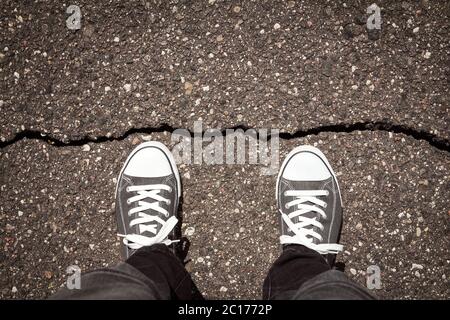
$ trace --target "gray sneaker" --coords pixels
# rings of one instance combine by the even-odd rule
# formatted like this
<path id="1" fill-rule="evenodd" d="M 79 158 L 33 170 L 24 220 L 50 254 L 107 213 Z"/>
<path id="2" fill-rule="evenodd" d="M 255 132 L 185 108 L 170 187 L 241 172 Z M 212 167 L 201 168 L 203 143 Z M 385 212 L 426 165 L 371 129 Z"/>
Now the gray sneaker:
<path id="1" fill-rule="evenodd" d="M 324 154 L 316 148 L 311 146 L 299 146 L 290 152 L 282 164 L 277 180 L 276 191 L 277 207 L 281 214 L 281 234 L 280 241 L 282 245 L 299 244 L 314 250 L 323 255 L 332 267 L 336 254 L 342 250 L 343 246 L 338 244 L 342 220 L 342 203 L 340 191 L 336 177 Z"/>
<path id="2" fill-rule="evenodd" d="M 145 246 L 149 246 L 159 243 L 170 245 L 179 240 L 173 240 L 175 236 L 175 227 L 178 223 L 177 214 L 181 190 L 180 177 L 173 157 L 169 150 L 161 143 L 152 141 L 143 143 L 136 147 L 128 157 L 119 175 L 116 188 L 116 208 L 119 236 L 123 238 L 122 254 L 125 259 L 129 257 L 138 249 Z"/>

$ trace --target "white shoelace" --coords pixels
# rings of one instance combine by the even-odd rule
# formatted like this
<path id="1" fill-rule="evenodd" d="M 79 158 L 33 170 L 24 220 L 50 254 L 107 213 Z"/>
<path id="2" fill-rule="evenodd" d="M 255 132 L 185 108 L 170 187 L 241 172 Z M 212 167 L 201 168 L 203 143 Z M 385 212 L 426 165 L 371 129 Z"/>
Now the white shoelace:
<path id="1" fill-rule="evenodd" d="M 330 244 L 326 243 L 322 244 L 317 244 L 313 243 L 314 238 L 323 241 L 322 236 L 318 233 L 314 231 L 312 227 L 318 227 L 321 231 L 325 227 L 315 218 L 308 218 L 303 215 L 310 212 L 316 212 L 324 219 L 328 218 L 322 208 L 326 208 L 326 202 L 318 198 L 320 196 L 328 196 L 329 192 L 326 190 L 289 190 L 285 192 L 285 196 L 296 197 L 291 201 L 286 204 L 286 209 L 295 206 L 297 206 L 296 210 L 288 214 L 283 213 L 281 209 L 279 210 L 285 223 L 294 234 L 293 236 L 283 235 L 280 238 L 281 244 L 300 244 L 305 246 L 322 254 L 336 254 L 343 250 L 343 246 L 338 244 Z M 293 224 L 292 220 L 295 216 L 298 218 L 298 222 Z M 313 206 L 307 202 L 315 204 Z"/>
<path id="2" fill-rule="evenodd" d="M 123 243 L 131 249 L 138 249 L 144 246 L 150 246 L 157 243 L 162 243 L 169 245 L 174 242 L 178 242 L 180 240 L 169 240 L 168 236 L 179 220 L 174 216 L 172 216 L 166 221 L 155 215 L 151 215 L 143 212 L 147 210 L 154 210 L 161 213 L 168 218 L 169 212 L 160 206 L 160 202 L 164 202 L 170 205 L 170 200 L 163 197 L 158 194 L 163 190 L 171 192 L 172 190 L 170 186 L 162 184 L 155 184 L 153 185 L 144 185 L 127 187 L 127 192 L 136 192 L 137 195 L 130 197 L 127 201 L 128 205 L 134 202 L 138 202 L 138 206 L 131 209 L 128 213 L 130 216 L 137 213 L 138 217 L 130 221 L 130 228 L 138 224 L 138 230 L 140 234 L 127 234 L 129 235 L 118 234 L 118 236 L 123 237 Z M 141 234 L 145 232 L 149 232 L 155 235 L 153 236 L 145 236 Z M 147 197 L 156 201 L 151 203 L 142 200 L 146 199 Z M 157 232 L 158 223 L 162 225 L 161 229 Z"/>

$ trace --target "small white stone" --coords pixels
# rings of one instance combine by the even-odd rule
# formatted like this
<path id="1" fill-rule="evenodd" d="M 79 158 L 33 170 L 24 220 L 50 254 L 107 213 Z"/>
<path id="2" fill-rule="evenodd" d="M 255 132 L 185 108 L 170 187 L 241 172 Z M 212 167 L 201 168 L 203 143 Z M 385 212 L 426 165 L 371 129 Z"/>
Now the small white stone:
<path id="1" fill-rule="evenodd" d="M 411 270 L 417 269 L 422 270 L 424 268 L 423 265 L 412 263 L 412 267 Z"/>
<path id="2" fill-rule="evenodd" d="M 145 135 L 141 136 L 142 140 L 147 141 L 152 141 L 153 139 L 154 138 L 150 135 Z"/>
<path id="3" fill-rule="evenodd" d="M 4 101 L 2 100 L 0 100 L 0 107 L 2 107 L 4 103 Z"/>
<path id="4" fill-rule="evenodd" d="M 418 33 L 419 31 L 419 27 L 417 27 L 413 29 L 413 33 Z"/>
<path id="5" fill-rule="evenodd" d="M 220 290 L 219 288 L 220 292 L 227 292 L 228 290 L 225 286 L 221 286 Z"/>
<path id="6" fill-rule="evenodd" d="M 429 59 L 431 56 L 431 52 L 427 51 L 426 51 L 424 55 L 425 60 L 426 59 Z"/>
<path id="7" fill-rule="evenodd" d="M 204 258 L 202 257 L 198 257 L 197 260 L 198 263 L 203 263 L 204 262 Z"/>
<path id="8" fill-rule="evenodd" d="M 116 36 L 113 41 L 117 43 L 120 41 L 120 38 Z"/>
<path id="9" fill-rule="evenodd" d="M 95 245 L 93 244 L 89 244 L 89 248 L 92 250 L 94 250 Z"/>
<path id="10" fill-rule="evenodd" d="M 351 267 L 350 272 L 352 275 L 356 275 L 357 271 L 353 268 L 352 269 Z"/>
<path id="11" fill-rule="evenodd" d="M 354 90 L 357 90 L 358 88 L 358 86 L 357 85 L 353 85 L 351 88 Z"/>
<path id="12" fill-rule="evenodd" d="M 14 77 L 18 79 L 20 76 L 21 75 L 17 72 L 14 72 Z"/>
<path id="13" fill-rule="evenodd" d="M 281 27 L 279 23 L 274 23 L 276 24 L 272 27 L 276 30 L 280 29 L 280 27 Z"/>
<path id="14" fill-rule="evenodd" d="M 11 291 L 13 292 L 11 293 L 17 293 L 18 290 L 17 289 L 15 286 L 13 286 Z"/>
<path id="15" fill-rule="evenodd" d="M 130 92 L 131 90 L 131 84 L 125 84 L 123 87 L 126 92 Z"/>
<path id="16" fill-rule="evenodd" d="M 357 67 L 356 66 L 352 66 L 351 69 L 352 73 L 354 73 L 356 71 Z"/>
<path id="17" fill-rule="evenodd" d="M 194 234 L 195 230 L 195 228 L 193 227 L 189 227 L 187 228 L 186 228 L 185 232 L 186 236 L 192 236 Z"/>
<path id="18" fill-rule="evenodd" d="M 104 88 L 105 92 L 109 92 L 111 89 L 111 87 L 109 86 L 107 86 Z"/>
<path id="19" fill-rule="evenodd" d="M 23 215 L 23 212 L 22 211 L 18 211 L 18 215 L 19 217 Z"/>
<path id="20" fill-rule="evenodd" d="M 420 227 L 417 227 L 416 230 L 416 236 L 419 237 L 421 236 L 421 231 Z"/>
<path id="21" fill-rule="evenodd" d="M 209 91 L 210 87 L 209 89 L 209 86 L 204 86 L 203 85 L 202 90 L 206 92 Z"/>
<path id="22" fill-rule="evenodd" d="M 82 146 L 82 151 L 83 151 L 87 152 L 91 150 L 90 146 L 87 144 L 86 144 Z"/>

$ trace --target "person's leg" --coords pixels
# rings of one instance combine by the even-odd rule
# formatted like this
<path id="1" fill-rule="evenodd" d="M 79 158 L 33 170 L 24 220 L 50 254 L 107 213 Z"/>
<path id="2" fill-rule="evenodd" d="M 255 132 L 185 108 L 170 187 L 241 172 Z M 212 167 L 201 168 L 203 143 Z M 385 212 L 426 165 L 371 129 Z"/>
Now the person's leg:
<path id="1" fill-rule="evenodd" d="M 120 173 L 116 189 L 116 211 L 119 234 L 123 238 L 122 255 L 126 261 L 113 268 L 107 268 L 87 273 L 81 277 L 81 289 L 62 289 L 51 298 L 58 299 L 200 299 L 201 296 L 178 255 L 179 240 L 173 240 L 177 237 L 175 228 L 178 223 L 177 215 L 181 189 L 180 177 L 174 160 L 169 150 L 162 144 L 155 142 L 147 142 L 138 146 L 130 155 L 126 161 Z"/>
<path id="2" fill-rule="evenodd" d="M 330 270 L 330 266 L 320 254 L 302 245 L 292 244 L 284 247 L 281 255 L 273 264 L 268 273 L 263 285 L 263 299 L 288 299 L 293 296 L 302 285 L 302 284 L 319 274 Z"/>
<path id="3" fill-rule="evenodd" d="M 280 240 L 283 250 L 281 255 L 272 266 L 263 284 L 263 299 L 363 299 L 371 296 L 365 290 L 352 282 L 340 271 L 332 270 L 337 253 L 344 248 L 338 244 L 342 220 L 342 211 L 340 190 L 334 173 L 325 156 L 317 149 L 311 146 L 301 146 L 293 150 L 286 158 L 279 172 L 276 189 L 277 207 L 281 215 L 280 221 L 281 231 Z"/>
<path id="4" fill-rule="evenodd" d="M 202 297 L 180 259 L 173 254 L 164 244 L 156 244 L 149 247 L 144 247 L 138 250 L 124 262 L 114 267 L 101 269 L 86 273 L 81 276 L 80 283 L 80 289 L 72 289 L 62 288 L 54 295 L 49 299 L 130 299 L 153 300 L 162 300 L 175 299 L 184 300 L 201 299 Z"/>
<path id="5" fill-rule="evenodd" d="M 148 247 L 144 247 L 140 249 L 129 258 L 127 259 L 126 263 L 134 267 L 147 277 L 153 281 L 160 292 L 164 292 L 164 299 L 191 300 L 198 300 L 203 298 L 183 264 L 182 261 L 171 252 L 168 247 L 162 244 L 158 244 Z"/>

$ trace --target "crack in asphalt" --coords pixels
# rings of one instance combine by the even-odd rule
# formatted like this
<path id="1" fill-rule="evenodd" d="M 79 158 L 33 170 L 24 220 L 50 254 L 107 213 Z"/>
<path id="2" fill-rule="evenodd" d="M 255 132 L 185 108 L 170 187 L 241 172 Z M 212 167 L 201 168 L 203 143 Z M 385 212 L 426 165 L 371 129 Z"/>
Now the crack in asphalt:
<path id="1" fill-rule="evenodd" d="M 279 138 L 287 140 L 302 138 L 312 135 L 317 135 L 321 133 L 351 133 L 355 131 L 382 131 L 405 135 L 413 138 L 417 140 L 423 140 L 429 143 L 431 146 L 444 151 L 450 153 L 450 140 L 441 138 L 434 134 L 402 125 L 395 124 L 387 122 L 360 122 L 349 124 L 344 124 L 325 125 L 304 130 L 298 130 L 293 133 L 285 132 L 279 132 Z M 191 130 L 183 128 L 175 128 L 167 124 L 162 124 L 161 126 L 155 127 L 132 128 L 126 131 L 121 136 L 107 136 L 91 137 L 87 136 L 79 139 L 64 141 L 47 135 L 39 131 L 31 130 L 25 130 L 17 133 L 13 139 L 6 141 L 0 142 L 0 150 L 24 139 L 41 140 L 53 146 L 58 147 L 81 146 L 88 143 L 101 143 L 115 141 L 121 141 L 134 134 L 148 134 L 166 132 L 172 133 L 178 129 L 186 130 L 193 138 L 195 133 Z M 250 129 L 259 130 L 243 125 L 237 125 L 232 127 L 221 129 L 220 131 L 223 136 L 226 134 L 226 130 L 241 130 L 245 131 Z M 267 140 L 271 139 L 273 134 L 267 133 Z M 205 132 L 206 131 L 202 131 L 202 136 Z"/>

